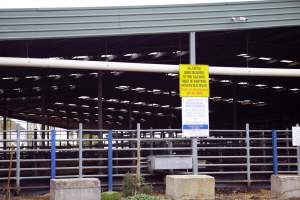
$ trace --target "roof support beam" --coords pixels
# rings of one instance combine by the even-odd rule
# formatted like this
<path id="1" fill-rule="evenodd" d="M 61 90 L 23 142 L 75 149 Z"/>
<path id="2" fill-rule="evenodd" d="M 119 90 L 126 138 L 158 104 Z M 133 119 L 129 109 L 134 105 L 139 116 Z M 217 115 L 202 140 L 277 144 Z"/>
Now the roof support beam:
<path id="1" fill-rule="evenodd" d="M 114 62 L 89 61 L 67 60 L 40 59 L 34 58 L 24 58 L 4 57 L 0 57 L 0 67 L 15 67 L 26 68 L 30 67 L 37 68 L 47 68 L 76 69 L 94 70 L 113 71 L 119 71 L 142 72 L 165 73 L 178 73 L 179 69 L 179 65 L 157 64 L 136 63 Z M 228 67 L 210 66 L 209 71 L 210 75 L 247 76 L 257 76 L 280 77 L 300 77 L 300 69 L 291 69 L 269 68 L 257 68 L 235 67 Z"/>

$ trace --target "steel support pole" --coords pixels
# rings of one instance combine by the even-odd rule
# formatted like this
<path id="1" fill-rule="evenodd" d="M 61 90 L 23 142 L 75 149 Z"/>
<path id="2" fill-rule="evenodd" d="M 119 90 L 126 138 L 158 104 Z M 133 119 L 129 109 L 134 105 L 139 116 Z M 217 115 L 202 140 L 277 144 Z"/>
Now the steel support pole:
<path id="1" fill-rule="evenodd" d="M 155 138 L 155 135 L 153 134 L 155 134 L 153 130 L 152 131 L 152 127 L 150 127 L 150 138 Z M 151 141 L 150 144 L 150 149 L 151 147 L 150 154 L 151 155 L 153 155 L 153 141 Z"/>
<path id="2" fill-rule="evenodd" d="M 69 138 L 70 140 L 70 131 L 67 130 L 67 147 L 71 146 L 70 145 Z"/>
<path id="3" fill-rule="evenodd" d="M 172 129 L 172 112 L 171 105 L 168 110 L 169 111 L 168 124 L 169 122 L 168 129 Z M 173 138 L 174 136 L 174 135 L 173 131 L 169 131 L 171 132 L 168 132 L 168 138 Z M 173 147 L 173 143 L 172 141 L 168 141 L 168 148 L 172 149 Z M 169 154 L 172 155 L 173 153 L 173 151 L 171 150 L 169 150 Z M 171 90 L 169 90 L 169 96 L 171 99 Z M 172 169 L 172 175 L 173 173 L 174 169 L 173 171 Z"/>
<path id="4" fill-rule="evenodd" d="M 34 133 L 33 131 L 34 135 L 33 136 L 34 140 L 32 142 L 33 149 L 37 149 L 38 147 L 38 143 L 37 139 L 38 139 L 37 129 L 35 127 L 34 129 Z M 38 152 L 36 151 L 32 153 L 34 154 L 32 155 L 34 159 L 37 159 L 37 156 Z M 34 176 L 38 176 L 39 175 L 39 171 L 37 170 L 36 170 L 33 172 Z M 34 165 L 34 168 L 37 168 L 38 167 L 38 163 L 35 161 L 33 165 Z"/>
<path id="5" fill-rule="evenodd" d="M 38 136 L 37 130 L 35 127 L 34 132 L 34 149 L 37 149 L 38 147 L 38 140 L 37 142 Z"/>
<path id="6" fill-rule="evenodd" d="M 193 175 L 198 175 L 198 146 L 197 148 L 198 139 L 196 138 L 192 138 L 192 152 L 193 168 Z"/>
<path id="7" fill-rule="evenodd" d="M 233 113 L 232 117 L 233 127 L 232 126 L 233 130 L 234 130 L 238 129 L 237 110 L 237 103 L 238 105 L 237 98 L 237 83 L 235 82 L 233 82 L 232 86 L 233 100 L 232 107 L 233 105 L 232 109 L 233 107 L 232 113 L 233 111 L 232 115 Z"/>
<path id="8" fill-rule="evenodd" d="M 136 151 L 132 150 L 134 151 L 131 151 L 131 155 L 133 159 L 132 158 L 131 164 L 132 162 L 132 166 L 136 165 L 136 158 L 137 154 L 136 156 Z M 130 148 L 135 148 L 136 146 L 136 145 L 135 141 L 130 141 Z M 136 169 L 132 168 L 131 170 L 132 174 L 133 172 L 134 174 Z M 134 135 L 132 135 L 132 138 L 134 138 Z"/>
<path id="9" fill-rule="evenodd" d="M 112 140 L 113 142 L 113 137 L 112 132 L 113 131 L 109 130 L 108 135 L 108 191 L 111 192 L 113 188 L 113 144 Z"/>
<path id="10" fill-rule="evenodd" d="M 3 117 L 3 149 L 6 150 L 7 148 L 7 141 L 6 143 L 7 137 L 7 131 L 6 133 L 7 129 L 7 117 L 5 114 Z M 5 155 L 6 158 L 6 152 L 4 153 Z"/>
<path id="11" fill-rule="evenodd" d="M 51 179 L 55 179 L 56 175 L 56 132 L 53 128 L 51 131 Z"/>
<path id="12" fill-rule="evenodd" d="M 20 191 L 20 149 L 21 151 L 20 146 L 20 128 L 18 124 L 17 126 L 17 133 L 16 154 L 16 190 L 18 195 Z"/>
<path id="13" fill-rule="evenodd" d="M 5 114 L 3 117 L 3 138 L 4 142 L 3 147 L 5 151 L 6 149 L 6 145 L 7 147 L 6 143 L 7 145 L 6 141 L 5 141 L 7 138 L 7 132 L 6 134 L 7 126 L 7 118 Z"/>
<path id="14" fill-rule="evenodd" d="M 48 131 L 50 131 L 50 127 L 51 126 L 47 125 L 47 140 L 48 138 L 47 144 L 48 148 L 50 146 L 50 142 L 49 139 L 50 141 L 50 136 L 51 132 Z"/>
<path id="15" fill-rule="evenodd" d="M 98 129 L 103 129 L 103 100 L 102 102 L 103 94 L 103 74 L 102 72 L 98 72 Z M 102 133 L 99 133 L 99 138 L 103 138 Z"/>
<path id="16" fill-rule="evenodd" d="M 168 117 L 168 121 L 169 125 L 168 123 L 168 129 L 172 129 L 173 118 L 172 111 L 171 105 L 168 110 L 169 115 Z M 169 96 L 171 99 L 171 92 L 169 89 Z"/>
<path id="17" fill-rule="evenodd" d="M 190 45 L 189 43 L 190 57 L 190 64 L 196 64 L 196 33 L 194 32 L 190 32 L 189 37 L 189 41 Z"/>
<path id="18" fill-rule="evenodd" d="M 196 64 L 196 33 L 194 32 L 190 32 L 189 36 L 190 58 L 190 64 Z M 198 175 L 198 147 L 197 142 L 198 144 L 198 138 L 192 138 L 192 149 L 193 167 L 193 173 L 194 175 Z"/>
<path id="19" fill-rule="evenodd" d="M 98 129 L 101 130 L 103 129 L 103 75 L 104 73 L 100 71 L 98 71 L 97 76 L 98 87 L 97 88 L 97 95 L 98 99 L 97 103 L 98 109 L 97 108 L 98 114 Z M 104 132 L 100 131 L 98 133 L 98 139 L 103 139 L 103 133 Z M 97 143 L 98 148 L 103 148 L 103 142 L 99 141 L 98 140 L 98 145 Z M 98 165 L 100 166 L 104 163 L 102 161 L 98 161 Z M 102 172 L 102 171 L 99 167 L 98 173 L 101 174 Z M 98 154 L 99 159 L 102 155 L 99 151 Z"/>
<path id="20" fill-rule="evenodd" d="M 173 145 L 173 143 L 171 139 L 169 142 L 168 140 L 168 147 L 170 150 L 169 149 L 169 154 L 172 155 L 173 153 L 173 149 L 172 151 Z M 168 134 L 168 138 L 174 138 L 174 133 L 171 131 L 169 131 Z"/>
<path id="21" fill-rule="evenodd" d="M 132 117 L 132 102 L 130 101 L 128 105 L 128 129 L 131 130 L 132 130 L 132 120 L 133 122 Z M 135 151 L 133 151 L 131 152 L 132 158 L 136 158 L 137 155 Z M 133 141 L 130 142 L 130 147 L 132 148 L 136 147 L 135 144 L 135 142 Z M 136 159 L 132 160 L 132 164 L 134 165 L 136 164 L 136 160 L 134 160 Z M 135 170 L 133 167 L 132 171 L 134 174 L 134 170 Z"/>
<path id="22" fill-rule="evenodd" d="M 42 127 L 41 138 L 43 139 L 42 144 L 43 149 L 45 146 L 45 137 L 46 131 L 45 133 L 46 127 L 45 129 L 46 125 L 46 108 L 45 103 L 46 105 L 45 92 L 43 87 L 42 90 L 43 88 L 42 94 L 41 105 L 42 103 L 41 107 L 41 111 L 42 115 L 41 122 Z"/>
<path id="23" fill-rule="evenodd" d="M 131 130 L 132 128 L 132 102 L 130 101 L 128 105 L 128 129 Z"/>
<path id="24" fill-rule="evenodd" d="M 83 147 L 83 127 L 81 122 L 79 125 L 78 138 L 79 136 L 78 140 L 79 138 L 79 178 L 82 178 L 83 176 L 83 151 L 82 153 Z"/>
<path id="25" fill-rule="evenodd" d="M 140 123 L 137 123 L 137 160 L 136 173 L 136 177 L 139 179 L 141 176 L 141 148 L 140 133 L 141 135 L 140 130 Z"/>
<path id="26" fill-rule="evenodd" d="M 98 129 L 101 130 L 103 129 L 103 74 L 105 74 L 101 71 L 98 71 L 97 76 L 97 96 L 98 100 L 97 102 L 98 110 L 97 108 L 98 114 Z M 101 131 L 98 132 L 98 137 L 99 139 L 103 139 L 103 132 Z M 103 142 L 99 141 L 97 145 L 99 148 L 103 148 Z M 98 161 L 98 165 L 102 166 L 102 161 Z M 99 157 L 101 157 L 101 153 L 99 151 L 98 156 Z M 101 173 L 101 169 L 99 169 L 98 171 L 99 175 Z"/>
<path id="27" fill-rule="evenodd" d="M 276 130 L 272 130 L 272 144 L 273 160 L 273 171 L 274 175 L 278 175 L 278 154 L 277 150 L 278 152 L 277 145 L 277 134 Z"/>
<path id="28" fill-rule="evenodd" d="M 251 160 L 250 143 L 250 130 L 249 125 L 250 124 L 246 123 L 246 148 L 247 164 L 247 184 L 249 188 L 251 185 Z"/>

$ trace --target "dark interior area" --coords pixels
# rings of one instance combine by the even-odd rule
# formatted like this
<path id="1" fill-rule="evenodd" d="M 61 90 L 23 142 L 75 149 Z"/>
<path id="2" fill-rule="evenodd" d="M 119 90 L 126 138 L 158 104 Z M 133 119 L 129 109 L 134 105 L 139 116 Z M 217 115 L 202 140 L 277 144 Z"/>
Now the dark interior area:
<path id="1" fill-rule="evenodd" d="M 82 122 L 85 127 L 96 128 L 98 124 L 99 103 L 98 98 L 98 74 L 102 76 L 103 110 L 103 128 L 124 129 L 135 127 L 136 123 L 140 122 L 143 128 L 181 128 L 181 104 L 178 92 L 178 74 L 139 73 L 127 72 L 102 72 L 86 70 L 75 70 L 24 68 L 0 68 L 0 114 L 8 117 L 66 128 L 78 127 L 78 123 Z M 269 129 L 273 128 L 282 129 L 288 128 L 299 122 L 299 111 L 300 89 L 297 78 L 236 77 L 226 76 L 211 76 L 210 115 L 210 129 L 244 129 L 247 122 L 254 128 Z M 86 38 L 0 41 L 0 57 L 20 57 L 54 59 L 66 59 L 123 62 L 169 64 L 189 63 L 188 34 L 177 34 L 141 35 L 118 37 L 99 37 Z M 285 28 L 259 29 L 236 31 L 197 32 L 197 63 L 206 64 L 212 66 L 245 67 L 282 68 L 299 68 L 299 42 L 300 27 Z"/>

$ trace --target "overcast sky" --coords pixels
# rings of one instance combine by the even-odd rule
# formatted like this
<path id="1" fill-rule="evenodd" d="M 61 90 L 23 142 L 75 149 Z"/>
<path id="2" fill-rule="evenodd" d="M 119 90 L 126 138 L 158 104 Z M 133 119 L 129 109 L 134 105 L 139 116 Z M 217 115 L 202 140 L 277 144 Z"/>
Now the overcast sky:
<path id="1" fill-rule="evenodd" d="M 143 5 L 155 5 L 174 4 L 178 4 L 201 3 L 205 3 L 228 2 L 250 1 L 254 0 L 0 0 L 0 8 L 38 8 L 69 7 L 90 7 L 97 6 L 95 7 L 114 6 L 122 6 Z"/>

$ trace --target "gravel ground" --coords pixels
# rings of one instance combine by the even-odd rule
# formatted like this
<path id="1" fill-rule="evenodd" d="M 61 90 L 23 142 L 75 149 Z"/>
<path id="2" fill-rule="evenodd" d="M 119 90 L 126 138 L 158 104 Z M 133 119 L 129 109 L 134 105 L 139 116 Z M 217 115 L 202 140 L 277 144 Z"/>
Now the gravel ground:
<path id="1" fill-rule="evenodd" d="M 260 190 L 217 190 L 216 193 L 216 200 L 270 200 L 271 198 L 271 194 L 270 190 L 262 189 Z"/>
<path id="2" fill-rule="evenodd" d="M 270 196 L 270 190 L 262 189 L 260 190 L 217 190 L 216 193 L 216 200 L 267 200 L 271 199 Z M 49 194 L 44 194 L 46 195 L 36 196 L 28 196 L 14 197 L 10 200 L 49 200 Z M 0 200 L 5 200 L 4 196 L 1 196 L 0 194 Z M 158 195 L 162 198 L 160 199 L 169 199 L 167 198 L 163 198 L 163 196 L 162 195 Z"/>
<path id="3" fill-rule="evenodd" d="M 34 196 L 30 196 L 28 195 L 24 196 L 12 197 L 11 200 L 49 200 L 50 198 L 49 199 L 49 194 L 44 194 L 46 195 Z M 0 195 L 0 199 L 3 200 L 7 200 L 5 197 Z"/>

